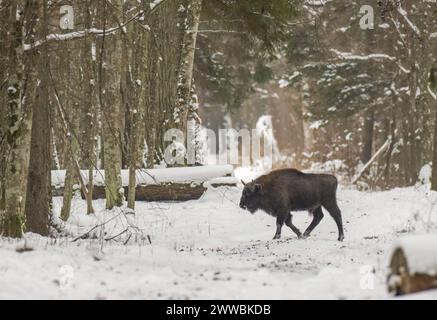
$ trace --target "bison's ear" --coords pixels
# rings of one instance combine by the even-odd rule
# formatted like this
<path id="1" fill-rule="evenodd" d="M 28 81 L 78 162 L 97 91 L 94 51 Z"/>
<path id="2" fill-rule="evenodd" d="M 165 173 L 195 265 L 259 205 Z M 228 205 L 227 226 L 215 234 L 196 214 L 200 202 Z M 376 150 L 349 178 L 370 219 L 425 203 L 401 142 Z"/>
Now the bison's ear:
<path id="1" fill-rule="evenodd" d="M 262 185 L 260 184 L 255 184 L 254 188 L 254 192 L 260 192 L 262 189 Z"/>

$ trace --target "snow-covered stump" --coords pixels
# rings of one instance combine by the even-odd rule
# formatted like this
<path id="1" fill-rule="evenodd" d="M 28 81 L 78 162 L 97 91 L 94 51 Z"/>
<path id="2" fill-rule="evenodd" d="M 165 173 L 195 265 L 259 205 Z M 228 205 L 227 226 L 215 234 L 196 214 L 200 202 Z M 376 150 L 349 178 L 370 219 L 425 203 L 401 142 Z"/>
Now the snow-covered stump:
<path id="1" fill-rule="evenodd" d="M 390 266 L 390 272 L 387 279 L 388 290 L 396 295 L 401 295 L 414 293 L 430 289 L 437 288 L 437 235 L 418 235 L 405 237 L 399 240 L 394 249 L 391 257 Z"/>
<path id="2" fill-rule="evenodd" d="M 138 201 L 184 201 L 198 199 L 202 196 L 207 189 L 211 187 L 230 186 L 236 186 L 238 182 L 233 175 L 233 167 L 230 165 L 213 165 L 209 166 L 186 167 L 138 170 L 136 172 L 136 178 L 137 184 L 135 192 L 135 199 Z M 105 185 L 104 170 L 95 170 L 93 177 L 94 188 L 93 189 L 93 199 L 105 199 Z M 64 190 L 65 170 L 56 170 L 52 172 L 52 192 L 54 196 L 63 196 Z M 126 196 L 128 193 L 128 170 L 121 170 L 123 190 Z M 87 171 L 83 169 L 81 173 L 86 183 L 88 178 Z M 82 191 L 82 199 L 86 198 Z"/>

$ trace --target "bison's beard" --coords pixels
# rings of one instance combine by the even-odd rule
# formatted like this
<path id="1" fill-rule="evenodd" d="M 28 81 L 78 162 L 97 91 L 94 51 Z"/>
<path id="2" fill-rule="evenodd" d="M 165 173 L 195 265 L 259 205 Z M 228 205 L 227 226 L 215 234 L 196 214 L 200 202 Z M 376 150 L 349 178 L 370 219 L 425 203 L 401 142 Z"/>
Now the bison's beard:
<path id="1" fill-rule="evenodd" d="M 247 210 L 252 214 L 254 214 L 258 209 L 259 208 L 253 207 L 247 207 Z"/>

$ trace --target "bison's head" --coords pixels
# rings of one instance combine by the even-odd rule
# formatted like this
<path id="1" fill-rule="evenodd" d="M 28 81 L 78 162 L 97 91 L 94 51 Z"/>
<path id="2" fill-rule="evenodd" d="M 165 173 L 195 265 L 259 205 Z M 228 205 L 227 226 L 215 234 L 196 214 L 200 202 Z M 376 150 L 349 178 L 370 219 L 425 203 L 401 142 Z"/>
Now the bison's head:
<path id="1" fill-rule="evenodd" d="M 253 214 L 256 210 L 260 208 L 261 201 L 262 197 L 261 195 L 262 189 L 262 185 L 254 182 L 251 182 L 246 184 L 243 182 L 244 187 L 240 201 L 240 204 L 239 204 L 242 209 L 246 209 Z"/>

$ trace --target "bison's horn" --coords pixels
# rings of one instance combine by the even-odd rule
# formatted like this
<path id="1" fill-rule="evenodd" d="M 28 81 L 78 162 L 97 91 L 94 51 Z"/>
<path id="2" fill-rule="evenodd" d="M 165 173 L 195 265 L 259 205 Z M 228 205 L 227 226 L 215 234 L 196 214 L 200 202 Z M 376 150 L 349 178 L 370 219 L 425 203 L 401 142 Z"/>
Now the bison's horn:
<path id="1" fill-rule="evenodd" d="M 244 187 L 246 184 L 242 179 L 241 181 L 241 182 L 243 185 Z"/>

